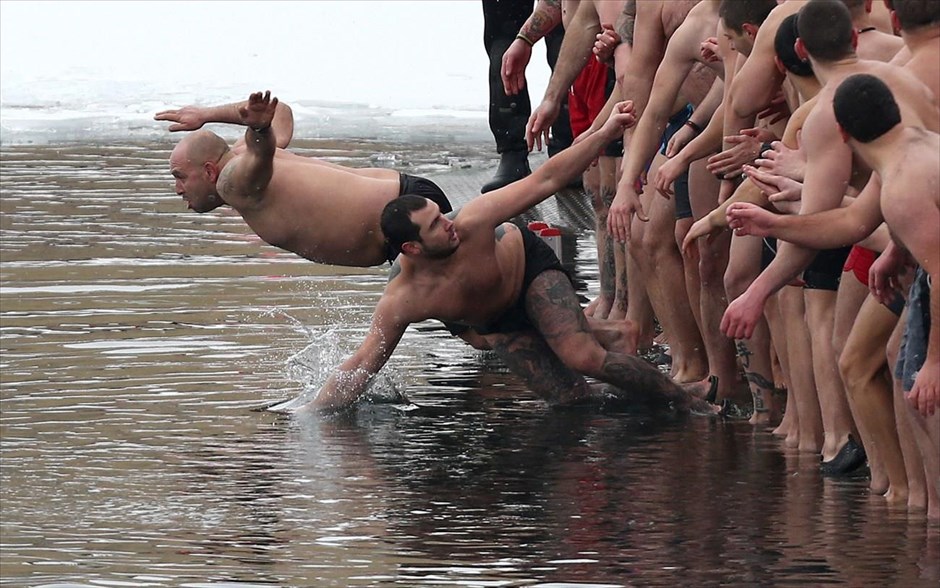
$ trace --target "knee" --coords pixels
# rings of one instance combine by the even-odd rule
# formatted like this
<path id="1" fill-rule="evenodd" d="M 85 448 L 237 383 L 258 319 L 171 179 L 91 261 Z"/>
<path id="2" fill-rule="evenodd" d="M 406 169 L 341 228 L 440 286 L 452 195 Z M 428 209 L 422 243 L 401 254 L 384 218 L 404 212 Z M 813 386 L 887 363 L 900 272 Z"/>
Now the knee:
<path id="1" fill-rule="evenodd" d="M 750 284 L 753 280 L 754 276 L 747 272 L 743 272 L 734 266 L 729 265 L 724 274 L 723 281 L 725 290 L 729 300 L 736 298 L 745 292 Z"/>
<path id="2" fill-rule="evenodd" d="M 846 388 L 850 394 L 874 379 L 879 371 L 885 366 L 885 357 L 879 358 L 869 350 L 861 349 L 853 345 L 846 345 L 838 356 L 838 368 Z"/>

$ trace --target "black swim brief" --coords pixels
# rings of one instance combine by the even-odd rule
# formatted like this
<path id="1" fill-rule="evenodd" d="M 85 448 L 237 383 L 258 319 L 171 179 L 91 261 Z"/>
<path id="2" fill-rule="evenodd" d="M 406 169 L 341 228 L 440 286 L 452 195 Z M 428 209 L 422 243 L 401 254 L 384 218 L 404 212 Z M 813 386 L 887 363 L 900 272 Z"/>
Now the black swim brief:
<path id="1" fill-rule="evenodd" d="M 401 173 L 400 176 L 400 186 L 399 197 L 406 195 L 414 195 L 426 198 L 436 203 L 439 207 L 442 213 L 447 213 L 452 212 L 453 208 L 443 191 L 431 180 L 424 178 Z M 397 257 L 399 253 L 386 244 L 386 258 L 391 264 Z"/>
<path id="2" fill-rule="evenodd" d="M 525 265 L 522 288 L 519 296 L 513 305 L 505 311 L 497 318 L 484 326 L 475 328 L 479 334 L 508 333 L 529 330 L 534 328 L 526 312 L 525 302 L 528 289 L 537 276 L 548 270 L 557 270 L 563 272 L 570 280 L 570 276 L 561 264 L 553 249 L 538 236 L 527 228 L 521 227 L 524 249 Z"/>
<path id="3" fill-rule="evenodd" d="M 839 286 L 845 262 L 851 250 L 851 246 L 841 248 L 824 250 L 819 251 L 813 261 L 806 269 L 803 274 L 804 288 L 822 290 L 837 291 Z"/>
<path id="4" fill-rule="evenodd" d="M 400 188 L 399 197 L 408 194 L 424 197 L 436 203 L 439 207 L 442 213 L 447 213 L 452 211 L 453 207 L 442 190 L 431 180 L 424 178 L 401 173 L 400 176 Z"/>

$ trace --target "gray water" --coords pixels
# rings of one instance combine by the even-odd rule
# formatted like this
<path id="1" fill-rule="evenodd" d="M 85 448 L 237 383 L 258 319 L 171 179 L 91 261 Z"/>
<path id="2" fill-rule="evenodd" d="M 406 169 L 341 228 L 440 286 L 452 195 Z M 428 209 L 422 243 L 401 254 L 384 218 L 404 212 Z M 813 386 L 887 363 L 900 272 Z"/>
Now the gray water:
<path id="1" fill-rule="evenodd" d="M 940 573 L 940 531 L 920 514 L 890 509 L 867 489 L 867 478 L 822 479 L 816 457 L 784 448 L 776 438 L 743 422 L 634 412 L 555 411 L 544 406 L 492 357 L 474 351 L 429 322 L 409 329 L 387 369 L 384 389 L 403 392 L 420 410 L 389 403 L 367 404 L 344 418 L 284 417 L 255 409 L 317 384 L 362 337 L 385 280 L 384 268 L 354 269 L 315 265 L 259 242 L 230 210 L 196 216 L 173 192 L 166 165 L 171 143 L 10 147 L 3 148 L 0 235 L 0 380 L 0 583 L 16 587 L 69 583 L 90 586 L 769 586 L 773 585 L 936 586 Z M 455 185 L 489 176 L 487 147 L 321 141 L 301 144 L 301 152 L 352 165 L 392 165 Z M 593 236 L 581 222 L 573 261 L 585 298 L 597 292 Z"/>

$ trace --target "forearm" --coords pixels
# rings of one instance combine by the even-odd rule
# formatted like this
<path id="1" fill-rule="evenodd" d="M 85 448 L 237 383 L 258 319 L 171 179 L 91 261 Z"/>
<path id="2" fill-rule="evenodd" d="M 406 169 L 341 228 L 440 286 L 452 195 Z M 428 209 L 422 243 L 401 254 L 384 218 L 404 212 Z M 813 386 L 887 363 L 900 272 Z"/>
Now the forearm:
<path id="1" fill-rule="evenodd" d="M 703 131 L 683 148 L 675 157 L 682 157 L 688 166 L 693 162 L 720 151 L 722 144 L 723 118 L 722 108 L 721 105 L 708 122 Z"/>
<path id="2" fill-rule="evenodd" d="M 709 220 L 709 224 L 714 227 L 727 227 L 728 223 L 727 216 L 727 210 L 729 206 L 735 203 L 751 203 L 762 207 L 767 205 L 768 201 L 766 196 L 750 180 L 745 180 L 735 191 L 732 195 L 710 212 L 708 214 Z"/>
<path id="3" fill-rule="evenodd" d="M 579 5 L 570 27 L 566 30 L 556 63 L 545 92 L 544 99 L 561 103 L 570 87 L 589 59 L 591 59 L 594 41 L 601 28 L 596 18 L 589 18 L 595 14 L 587 9 L 593 9 L 593 4 L 582 1 Z"/>
<path id="4" fill-rule="evenodd" d="M 936 269 L 932 272 L 927 272 L 931 282 L 929 292 L 930 298 L 929 302 L 930 314 L 930 331 L 928 337 L 928 343 L 925 362 L 930 362 L 934 365 L 940 364 L 940 281 L 940 273 Z"/>
<path id="5" fill-rule="evenodd" d="M 532 46 L 550 32 L 562 22 L 562 14 L 559 0 L 539 0 L 533 12 L 520 29 L 518 35 Z"/>
<path id="6" fill-rule="evenodd" d="M 798 277 L 812 262 L 818 251 L 811 249 L 798 247 L 790 243 L 779 242 L 776 255 L 771 263 L 753 282 L 749 290 L 753 288 L 755 294 L 765 300 Z"/>
<path id="7" fill-rule="evenodd" d="M 312 407 L 321 412 L 333 412 L 341 410 L 355 403 L 365 392 L 371 379 L 375 375 L 363 369 L 357 369 L 350 371 L 344 371 L 338 368 L 327 380 L 316 397 L 311 403 Z"/>
<path id="8" fill-rule="evenodd" d="M 779 215 L 771 229 L 771 236 L 803 248 L 809 248 L 816 251 L 841 247 L 859 242 L 870 234 L 876 227 L 869 229 L 854 218 L 850 207 L 834 209 L 812 214 Z"/>
<path id="9" fill-rule="evenodd" d="M 536 173 L 541 173 L 541 188 L 536 191 L 539 193 L 556 193 L 566 186 L 586 169 L 608 143 L 616 139 L 617 131 L 609 131 L 606 126 L 602 128 L 592 132 L 578 144 L 564 150 L 547 160 L 545 164 L 539 167 Z"/>
<path id="10" fill-rule="evenodd" d="M 244 137 L 246 148 L 249 152 L 260 159 L 273 161 L 277 147 L 275 134 L 271 126 L 261 128 L 247 127 Z"/>

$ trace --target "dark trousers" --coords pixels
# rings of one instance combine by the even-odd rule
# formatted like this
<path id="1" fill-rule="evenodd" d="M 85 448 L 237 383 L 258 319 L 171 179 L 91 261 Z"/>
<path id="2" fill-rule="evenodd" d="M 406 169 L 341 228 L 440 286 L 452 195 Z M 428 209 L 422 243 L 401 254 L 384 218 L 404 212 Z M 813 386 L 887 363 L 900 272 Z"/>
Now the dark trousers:
<path id="1" fill-rule="evenodd" d="M 489 124 L 495 140 L 498 153 L 516 150 L 526 150 L 525 127 L 531 113 L 531 105 L 527 87 L 515 96 L 507 96 L 501 78 L 502 56 L 532 12 L 534 5 L 533 0 L 482 0 L 484 19 L 484 45 L 489 57 Z M 552 139 L 549 143 L 548 152 L 552 155 L 571 144 L 572 140 L 567 109 L 567 93 L 558 118 L 552 128 Z M 545 39 L 549 66 L 553 68 L 558 56 L 564 33 L 563 28 L 558 25 Z"/>

